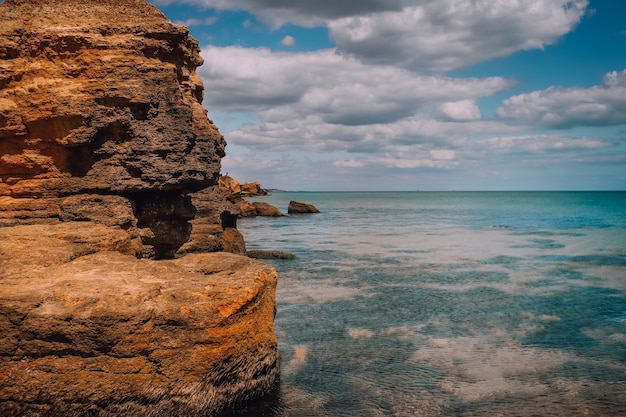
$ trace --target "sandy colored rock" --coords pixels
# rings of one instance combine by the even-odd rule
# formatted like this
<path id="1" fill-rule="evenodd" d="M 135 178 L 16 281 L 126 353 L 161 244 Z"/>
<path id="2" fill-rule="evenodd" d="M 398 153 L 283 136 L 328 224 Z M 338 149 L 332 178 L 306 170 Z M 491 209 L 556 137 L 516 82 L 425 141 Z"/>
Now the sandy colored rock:
<path id="1" fill-rule="evenodd" d="M 315 213 L 319 213 L 319 211 L 313 204 L 309 203 L 295 201 L 291 200 L 288 206 L 288 214 L 298 214 Z"/>
<path id="2" fill-rule="evenodd" d="M 241 192 L 242 196 L 262 196 L 267 195 L 267 191 L 262 188 L 260 182 L 247 182 L 242 184 L 241 185 Z"/>
<path id="3" fill-rule="evenodd" d="M 128 255 L 137 257 L 141 250 L 141 241 L 121 228 L 86 222 L 66 222 L 53 225 L 38 225 L 18 226 L 7 228 L 0 228 L 0 286 L 5 285 L 4 277 L 24 274 L 23 284 L 26 289 L 29 284 L 27 278 L 32 271 L 44 267 L 63 264 L 79 257 L 103 251 L 115 251 Z"/>
<path id="4" fill-rule="evenodd" d="M 0 261 L 0 416 L 62 417 L 87 416 L 217 416 L 227 407 L 272 393 L 279 374 L 279 359 L 274 330 L 276 272 L 271 267 L 247 257 L 224 253 L 197 253 L 204 251 L 230 251 L 245 254 L 245 243 L 236 228 L 237 209 L 216 186 L 226 143 L 201 106 L 203 85 L 195 70 L 201 63 L 198 44 L 183 26 L 174 24 L 145 0 L 6 0 L 0 4 Z"/>
<path id="5" fill-rule="evenodd" d="M 17 225 L 40 224 L 47 224 L 59 222 L 61 198 L 50 198 L 46 199 L 36 198 L 15 198 L 7 196 L 0 196 L 0 227 L 8 227 Z"/>
<path id="6" fill-rule="evenodd" d="M 246 200 L 241 200 L 241 201 L 237 203 L 237 205 L 239 212 L 239 216 L 242 217 L 254 217 L 258 215 L 256 207 L 251 203 Z"/>
<path id="7" fill-rule="evenodd" d="M 114 216 L 105 223 L 115 222 L 125 228 L 137 226 L 143 239 L 143 257 L 172 258 L 190 238 L 195 210 L 188 194 L 216 185 L 226 142 L 201 105 L 204 92 L 202 81 L 195 70 L 203 63 L 197 41 L 191 37 L 186 27 L 172 23 L 157 9 L 144 0 L 7 0 L 0 4 L 0 162 L 0 220 L 0 227 L 21 224 L 42 224 L 76 220 L 102 222 L 106 216 L 98 211 L 98 199 L 107 213 Z"/>
<path id="8" fill-rule="evenodd" d="M 276 272 L 270 267 L 245 257 L 223 253 L 187 255 L 181 259 L 162 261 L 140 259 L 117 252 L 100 252 L 63 263 L 35 268 L 29 265 L 0 272 L 0 334 L 4 335 L 0 353 L 0 408 L 5 416 L 82 416 L 86 415 L 117 416 L 121 415 L 150 416 L 210 415 L 233 403 L 258 396 L 271 391 L 277 377 L 279 359 L 273 327 Z"/>
<path id="9" fill-rule="evenodd" d="M 218 183 L 221 188 L 228 190 L 229 194 L 235 194 L 240 196 L 242 191 L 240 183 L 235 179 L 227 175 L 225 175 L 220 177 Z"/>
<path id="10" fill-rule="evenodd" d="M 197 42 L 189 36 L 187 28 L 170 23 L 163 14 L 144 0 L 31 0 L 27 1 L 7 0 L 0 4 L 0 129 L 0 194 L 27 197 L 100 191 L 129 193 L 150 190 L 200 189 L 215 183 L 225 143 L 221 135 L 207 117 L 201 105 L 203 85 L 195 70 L 202 63 Z"/>
<path id="11" fill-rule="evenodd" d="M 279 217 L 284 215 L 278 208 L 268 203 L 264 202 L 252 202 L 252 206 L 256 209 L 257 215 L 261 216 L 272 217 Z"/>

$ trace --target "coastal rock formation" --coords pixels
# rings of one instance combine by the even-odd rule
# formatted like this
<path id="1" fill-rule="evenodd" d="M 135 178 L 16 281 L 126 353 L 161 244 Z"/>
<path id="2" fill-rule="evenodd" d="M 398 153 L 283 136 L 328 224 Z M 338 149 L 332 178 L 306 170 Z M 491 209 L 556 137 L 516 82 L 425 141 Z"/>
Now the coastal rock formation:
<path id="1" fill-rule="evenodd" d="M 79 194 L 123 196 L 122 206 L 131 206 L 133 213 L 130 223 L 136 222 L 146 246 L 146 256 L 161 258 L 173 257 L 178 248 L 189 238 L 194 209 L 188 193 L 216 184 L 224 151 L 225 141 L 202 107 L 203 85 L 195 70 L 202 63 L 198 45 L 185 27 L 170 23 L 163 14 L 144 0 L 6 0 L 0 8 L 0 195 L 18 199 L 39 199 L 33 207 L 27 202 L 5 201 L 0 206 L 2 223 L 9 224 L 6 205 L 28 207 L 30 213 L 20 212 L 14 223 L 30 224 L 58 220 L 58 198 Z"/>
<path id="2" fill-rule="evenodd" d="M 295 255 L 289 252 L 277 250 L 252 250 L 247 252 L 247 256 L 257 259 L 284 259 L 286 260 L 295 259 Z"/>
<path id="3" fill-rule="evenodd" d="M 241 190 L 242 196 L 263 196 L 267 195 L 267 191 L 262 188 L 260 182 L 246 182 L 241 185 Z"/>
<path id="4" fill-rule="evenodd" d="M 240 183 L 235 179 L 227 175 L 219 177 L 218 185 L 229 195 L 234 196 L 238 199 L 241 198 L 242 189 Z"/>
<path id="5" fill-rule="evenodd" d="M 278 208 L 268 203 L 264 202 L 252 202 L 252 205 L 255 209 L 258 216 L 275 217 L 280 217 L 284 215 Z"/>
<path id="6" fill-rule="evenodd" d="M 319 213 L 319 211 L 313 204 L 295 201 L 291 200 L 288 206 L 288 214 L 296 214 L 315 213 Z"/>
<path id="7" fill-rule="evenodd" d="M 0 333 L 3 339 L 0 349 L 0 411 L 3 416 L 52 416 L 119 415 L 152 416 L 210 415 L 230 405 L 271 391 L 277 378 L 279 360 L 273 330 L 276 277 L 274 269 L 249 258 L 226 253 L 192 254 L 176 260 L 153 261 L 135 258 L 131 240 L 121 230 L 95 224 L 84 230 L 71 222 L 52 226 L 40 225 L 0 228 L 0 259 L 2 266 L 0 292 Z"/>
<path id="8" fill-rule="evenodd" d="M 246 254 L 245 245 L 236 225 L 238 209 L 217 184 L 225 141 L 202 107 L 203 85 L 195 70 L 202 62 L 197 44 L 185 27 L 173 24 L 146 0 L 6 0 L 0 4 L 0 261 L 0 416 L 149 416 L 214 415 L 237 403 L 251 400 L 272 391 L 278 377 L 279 359 L 274 329 L 276 271 L 251 258 L 216 251 Z"/>
<path id="9" fill-rule="evenodd" d="M 242 200 L 236 204 L 239 210 L 239 216 L 242 217 L 254 217 L 258 215 L 258 213 L 256 207 L 251 203 L 246 200 Z"/>
<path id="10" fill-rule="evenodd" d="M 224 251 L 242 255 L 246 254 L 245 242 L 242 235 L 237 229 L 237 220 L 239 213 L 239 209 L 237 205 L 229 201 L 230 194 L 220 186 L 213 186 L 191 194 L 192 202 L 197 211 L 196 216 L 191 222 L 192 227 L 189 240 L 177 251 L 177 257 L 187 253 Z"/>
<path id="11" fill-rule="evenodd" d="M 219 180 L 219 189 L 224 195 L 227 201 L 233 204 L 228 206 L 229 213 L 233 214 L 236 217 L 253 217 L 257 216 L 278 217 L 285 215 L 277 208 L 268 203 L 262 202 L 250 202 L 244 199 L 243 196 L 263 196 L 268 194 L 258 182 L 249 182 L 242 185 L 234 178 L 227 176 L 222 176 Z"/>

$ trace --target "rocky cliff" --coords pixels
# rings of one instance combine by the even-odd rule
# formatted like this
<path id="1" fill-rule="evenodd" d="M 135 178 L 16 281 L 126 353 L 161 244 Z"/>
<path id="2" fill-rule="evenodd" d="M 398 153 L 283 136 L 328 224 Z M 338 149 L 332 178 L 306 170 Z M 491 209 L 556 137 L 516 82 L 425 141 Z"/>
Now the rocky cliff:
<path id="1" fill-rule="evenodd" d="M 201 63 L 198 45 L 183 26 L 175 25 L 145 0 L 6 0 L 0 6 L 0 263 L 0 415 L 104 415 L 208 415 L 242 400 L 258 397 L 274 385 L 278 372 L 278 355 L 273 331 L 275 270 L 254 260 L 218 251 L 245 253 L 245 246 L 236 226 L 237 211 L 216 186 L 226 142 L 202 108 L 203 85 L 195 70 Z"/>
<path id="2" fill-rule="evenodd" d="M 195 69 L 202 64 L 197 43 L 184 27 L 170 23 L 161 12 L 146 2 L 137 0 L 23 0 L 8 0 L 1 4 L 0 57 L 0 196 L 5 196 L 0 203 L 1 222 L 14 222 L 6 212 L 18 207 L 20 223 L 50 222 L 63 216 L 64 196 L 86 195 L 87 204 L 97 195 L 124 197 L 107 205 L 111 210 L 124 211 L 131 206 L 133 215 L 128 224 L 135 223 L 146 247 L 146 256 L 161 258 L 172 257 L 178 248 L 188 240 L 195 211 L 189 194 L 217 183 L 225 141 L 202 107 L 203 84 Z M 88 211 L 80 219 L 92 220 Z"/>

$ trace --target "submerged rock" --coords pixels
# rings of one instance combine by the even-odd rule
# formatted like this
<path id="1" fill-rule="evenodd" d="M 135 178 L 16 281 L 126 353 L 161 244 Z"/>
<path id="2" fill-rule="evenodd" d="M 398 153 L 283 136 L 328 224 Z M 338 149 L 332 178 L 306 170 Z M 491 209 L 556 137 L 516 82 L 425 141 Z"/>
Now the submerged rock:
<path id="1" fill-rule="evenodd" d="M 257 259 L 295 259 L 295 255 L 289 252 L 276 250 L 251 250 L 246 253 L 249 257 Z"/>

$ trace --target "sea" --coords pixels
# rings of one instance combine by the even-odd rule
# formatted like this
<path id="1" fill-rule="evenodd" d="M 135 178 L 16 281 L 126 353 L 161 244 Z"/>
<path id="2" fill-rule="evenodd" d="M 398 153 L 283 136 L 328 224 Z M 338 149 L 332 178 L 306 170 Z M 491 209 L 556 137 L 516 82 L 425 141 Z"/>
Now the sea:
<path id="1" fill-rule="evenodd" d="M 621 416 L 626 415 L 626 192 L 277 192 L 251 200 L 272 203 L 286 214 L 290 199 L 314 204 L 321 213 L 270 218 L 262 217 L 239 219 L 238 226 L 245 238 L 248 250 L 280 250 L 294 253 L 295 259 L 267 260 L 279 272 L 275 329 L 282 358 L 279 398 L 261 415 L 274 416 Z"/>

